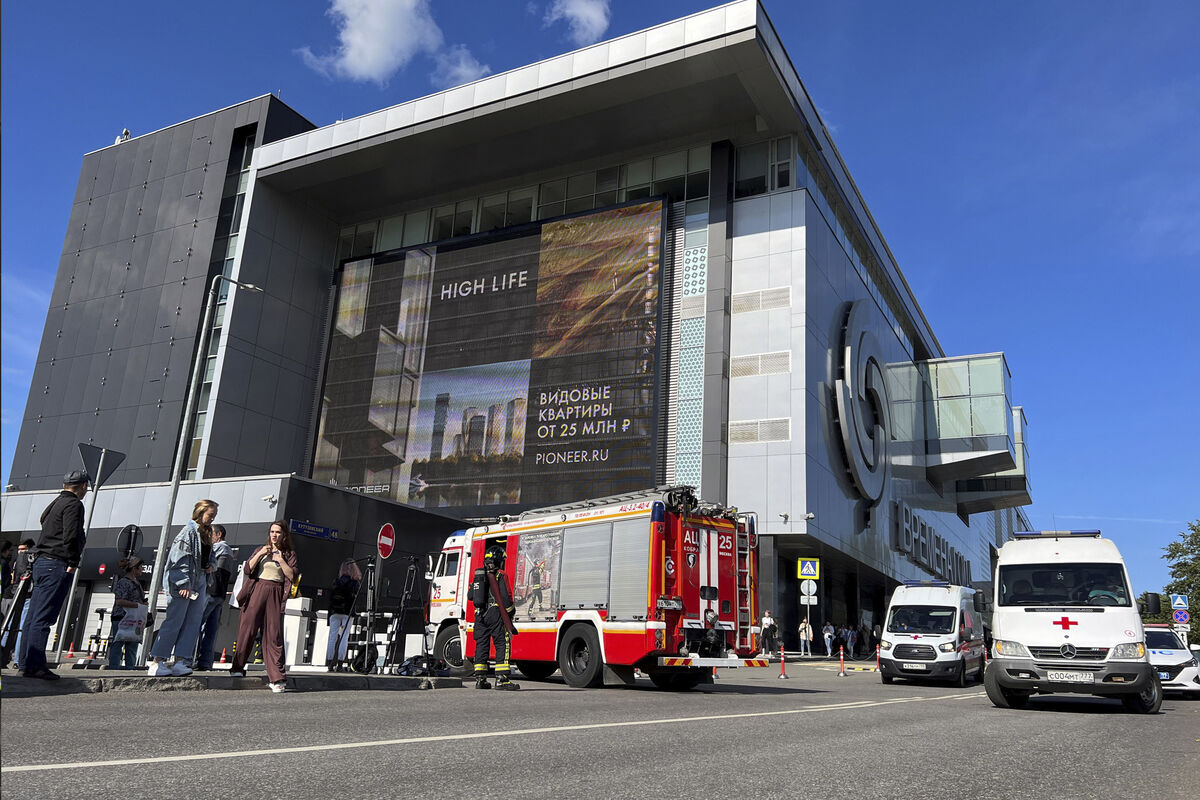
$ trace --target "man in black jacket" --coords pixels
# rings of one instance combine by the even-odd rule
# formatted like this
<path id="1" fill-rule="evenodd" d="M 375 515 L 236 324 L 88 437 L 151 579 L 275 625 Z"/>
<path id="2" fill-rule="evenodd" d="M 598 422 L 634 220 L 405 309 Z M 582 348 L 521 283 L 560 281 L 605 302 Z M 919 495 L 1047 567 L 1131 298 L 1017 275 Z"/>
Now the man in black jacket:
<path id="1" fill-rule="evenodd" d="M 502 690 L 516 690 L 521 687 L 510 679 L 511 639 L 518 632 L 511 620 L 515 609 L 508 584 L 508 579 L 503 571 L 505 549 L 495 544 L 485 552 L 483 567 L 475 570 L 471 587 L 471 600 L 475 608 L 475 616 L 473 633 L 476 644 L 474 666 L 477 689 L 491 689 L 491 685 L 486 679 L 490 646 L 495 646 L 495 660 L 496 688 Z"/>
<path id="2" fill-rule="evenodd" d="M 90 478 L 86 472 L 77 470 L 69 473 L 64 477 L 62 492 L 44 511 L 41 517 L 42 531 L 38 544 L 34 547 L 33 586 L 28 615 L 28 627 L 22 643 L 24 650 L 20 659 L 26 677 L 55 680 L 60 677 L 48 669 L 45 651 L 50 629 L 58 617 L 72 581 L 71 573 L 78 568 L 85 541 L 83 497 L 87 494 Z"/>

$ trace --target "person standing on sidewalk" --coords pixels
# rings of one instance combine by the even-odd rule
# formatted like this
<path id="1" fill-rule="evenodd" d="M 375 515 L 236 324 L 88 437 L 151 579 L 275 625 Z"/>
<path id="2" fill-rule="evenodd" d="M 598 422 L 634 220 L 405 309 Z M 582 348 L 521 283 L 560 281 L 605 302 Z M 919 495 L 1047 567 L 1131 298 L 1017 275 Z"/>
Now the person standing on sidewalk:
<path id="1" fill-rule="evenodd" d="M 223 525 L 215 524 L 212 528 L 212 542 L 211 561 L 206 570 L 206 584 L 207 600 L 201 619 L 199 642 L 195 664 L 195 669 L 201 671 L 211 670 L 215 657 L 215 647 L 217 631 L 220 624 L 222 611 L 236 568 L 232 548 L 225 542 L 226 530 Z"/>
<path id="2" fill-rule="evenodd" d="M 168 555 L 162 579 L 162 590 L 168 594 L 168 604 L 163 623 L 149 652 L 148 673 L 151 677 L 184 676 L 192 674 L 191 663 L 196 647 L 202 613 L 206 605 L 206 571 L 212 551 L 212 523 L 218 512 L 218 503 L 204 498 L 195 504 L 191 519 L 175 538 Z M 166 661 L 174 653 L 175 663 L 168 668 Z M 158 587 L 150 587 L 151 599 L 155 597 Z"/>
<path id="3" fill-rule="evenodd" d="M 146 601 L 140 582 L 143 561 L 137 556 L 129 556 L 118 562 L 123 575 L 118 578 L 113 587 L 114 604 L 110 619 L 112 624 L 108 652 L 108 669 L 113 670 L 135 668 L 139 641 L 118 641 L 116 637 L 121 623 L 129 609 L 135 608 Z"/>
<path id="4" fill-rule="evenodd" d="M 762 650 L 769 660 L 776 648 L 778 630 L 776 623 L 769 610 L 765 610 L 760 621 L 760 626 L 762 642 Z"/>
<path id="5" fill-rule="evenodd" d="M 298 560 L 291 543 L 289 530 L 285 520 L 278 520 L 270 525 L 267 543 L 256 550 L 243 567 L 245 579 L 253 581 L 249 599 L 241 610 L 237 639 L 243 645 L 236 649 L 230 675 L 234 677 L 245 677 L 245 663 L 251 656 L 255 639 L 261 631 L 263 658 L 272 692 L 281 693 L 287 690 L 283 646 L 282 619 L 286 597 L 299 571 Z M 239 593 L 239 600 L 245 590 L 244 586 Z"/>
<path id="6" fill-rule="evenodd" d="M 800 650 L 800 655 L 804 657 L 811 657 L 811 651 L 812 627 L 807 616 L 801 620 L 799 628 Z"/>
<path id="7" fill-rule="evenodd" d="M 832 657 L 833 641 L 835 635 L 835 631 L 834 627 L 830 621 L 827 621 L 822 630 L 827 657 Z"/>
<path id="8" fill-rule="evenodd" d="M 60 676 L 48 669 L 45 651 L 50 629 L 58 617 L 72 581 L 71 575 L 78 567 L 85 541 L 83 497 L 87 494 L 90 478 L 86 472 L 77 470 L 64 475 L 62 491 L 41 514 L 42 534 L 34 549 L 35 557 L 32 570 L 33 587 L 28 612 L 28 629 L 24 636 L 20 658 L 24 676 L 46 680 L 58 680 Z"/>

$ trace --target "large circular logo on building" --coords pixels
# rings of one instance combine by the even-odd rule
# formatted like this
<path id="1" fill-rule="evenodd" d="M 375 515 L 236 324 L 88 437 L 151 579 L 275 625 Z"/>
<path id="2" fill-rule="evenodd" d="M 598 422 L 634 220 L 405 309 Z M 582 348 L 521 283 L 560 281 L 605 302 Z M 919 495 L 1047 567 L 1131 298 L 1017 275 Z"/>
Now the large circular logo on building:
<path id="1" fill-rule="evenodd" d="M 836 354 L 837 372 L 833 387 L 836 420 L 850 476 L 857 491 L 872 505 L 879 503 L 889 472 L 888 445 L 892 430 L 884 360 L 880 346 L 869 328 L 870 306 L 864 301 L 856 301 L 844 311 L 841 342 Z"/>

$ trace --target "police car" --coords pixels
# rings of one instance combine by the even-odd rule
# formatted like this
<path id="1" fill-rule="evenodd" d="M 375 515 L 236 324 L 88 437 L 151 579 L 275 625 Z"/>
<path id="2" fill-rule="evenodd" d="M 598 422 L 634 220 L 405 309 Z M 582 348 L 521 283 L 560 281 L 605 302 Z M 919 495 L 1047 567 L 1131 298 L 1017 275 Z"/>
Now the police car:
<path id="1" fill-rule="evenodd" d="M 1145 629 L 1146 645 L 1150 662 L 1157 673 L 1164 692 L 1183 692 L 1200 694 L 1200 644 L 1192 644 L 1190 652 L 1183 644 L 1179 637 L 1169 626 L 1146 624 Z"/>

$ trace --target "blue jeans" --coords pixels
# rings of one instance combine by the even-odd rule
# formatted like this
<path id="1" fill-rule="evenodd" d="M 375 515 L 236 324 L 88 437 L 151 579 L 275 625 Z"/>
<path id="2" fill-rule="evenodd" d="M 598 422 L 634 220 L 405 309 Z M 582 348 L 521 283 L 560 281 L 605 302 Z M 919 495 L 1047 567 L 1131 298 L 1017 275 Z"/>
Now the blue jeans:
<path id="1" fill-rule="evenodd" d="M 22 647 L 25 635 L 26 625 L 30 607 L 29 597 L 25 597 L 23 601 L 23 605 L 20 613 L 20 617 L 15 637 L 15 644 L 10 651 L 16 669 L 21 669 Z M 5 632 L 3 644 L 7 647 L 9 644 L 8 639 L 11 633 Z"/>
<path id="2" fill-rule="evenodd" d="M 195 663 L 200 670 L 211 668 L 215 655 L 214 650 L 217 631 L 220 623 L 224 598 L 208 597 L 201 618 L 199 644 Z"/>
<path id="3" fill-rule="evenodd" d="M 109 644 L 108 655 L 108 665 L 110 670 L 123 668 L 132 670 L 136 665 L 136 658 L 139 642 L 134 641 L 130 642 L 116 641 L 115 637 L 120 621 L 120 619 L 113 623 Z"/>
<path id="4" fill-rule="evenodd" d="M 800 655 L 807 655 L 811 656 L 810 641 L 807 637 L 801 636 L 800 641 Z"/>
<path id="5" fill-rule="evenodd" d="M 63 561 L 43 556 L 36 558 L 32 571 L 34 584 L 28 610 L 28 626 L 23 632 L 24 639 L 20 662 L 24 671 L 44 670 L 47 666 L 45 650 L 49 636 L 50 629 L 57 619 L 70 588 L 71 577 L 67 572 L 68 565 Z"/>
<path id="6" fill-rule="evenodd" d="M 191 665 L 196 647 L 202 614 L 206 605 L 206 594 L 202 588 L 197 598 L 193 600 L 179 595 L 177 590 L 172 587 L 163 621 L 148 657 L 158 659 L 169 659 L 173 652 L 175 659 Z"/>

